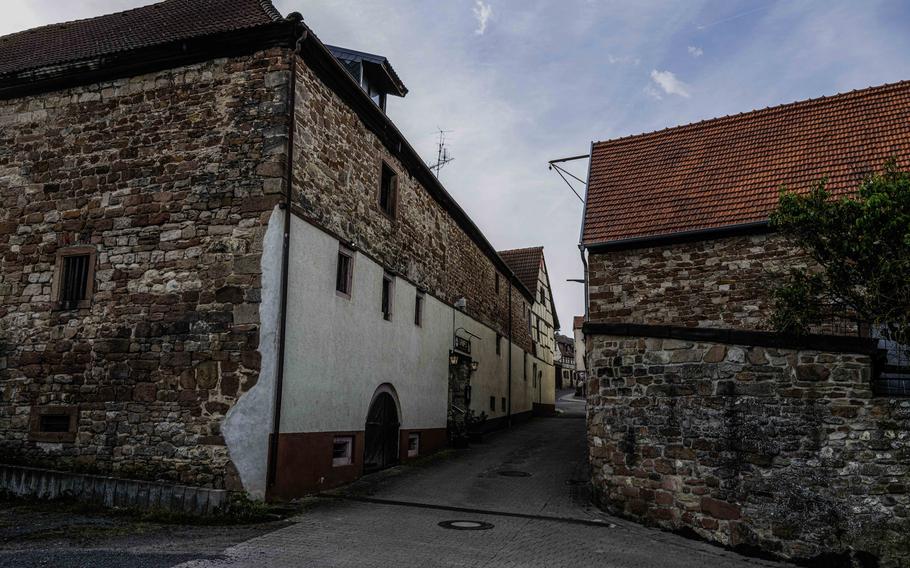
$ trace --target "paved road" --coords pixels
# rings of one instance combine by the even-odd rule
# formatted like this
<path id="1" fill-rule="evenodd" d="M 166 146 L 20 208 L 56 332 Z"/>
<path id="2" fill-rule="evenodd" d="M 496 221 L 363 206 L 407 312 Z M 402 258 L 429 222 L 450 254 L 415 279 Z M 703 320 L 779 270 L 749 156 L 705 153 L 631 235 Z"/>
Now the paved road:
<path id="1" fill-rule="evenodd" d="M 539 419 L 490 436 L 487 441 L 446 459 L 416 467 L 397 468 L 367 478 L 320 501 L 321 505 L 296 518 L 294 524 L 227 549 L 221 558 L 186 562 L 181 568 L 252 567 L 562 567 L 651 567 L 684 568 L 780 566 L 769 562 L 745 558 L 716 547 L 615 519 L 589 506 L 582 481 L 586 479 L 584 403 L 562 392 L 558 406 L 566 413 L 557 418 Z M 492 524 L 487 530 L 451 530 L 438 526 L 444 521 L 471 521 Z M 504 471 L 522 472 L 530 476 L 509 477 L 500 474 Z"/>

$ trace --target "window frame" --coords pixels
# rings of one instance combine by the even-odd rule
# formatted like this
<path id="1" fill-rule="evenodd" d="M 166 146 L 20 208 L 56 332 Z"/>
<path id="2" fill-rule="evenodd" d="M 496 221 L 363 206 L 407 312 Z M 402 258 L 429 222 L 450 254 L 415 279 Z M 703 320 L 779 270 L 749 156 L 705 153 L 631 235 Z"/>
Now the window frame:
<path id="1" fill-rule="evenodd" d="M 407 455 L 408 458 L 418 457 L 420 450 L 420 444 L 421 432 L 409 432 L 408 436 Z M 413 450 L 411 447 L 411 443 L 413 441 L 415 442 Z"/>
<path id="2" fill-rule="evenodd" d="M 394 311 L 393 307 L 394 303 L 393 299 L 394 295 L 394 275 L 388 272 L 383 272 L 380 303 L 381 305 L 381 313 L 385 321 L 392 321 Z M 387 282 L 389 286 L 385 286 Z"/>
<path id="3" fill-rule="evenodd" d="M 414 312 L 414 322 L 415 326 L 419 327 L 423 327 L 423 319 L 425 304 L 425 293 L 417 289 L 415 296 Z"/>
<path id="4" fill-rule="evenodd" d="M 390 165 L 384 160 L 380 160 L 380 172 L 376 202 L 378 209 L 391 220 L 397 219 L 398 213 L 399 175 L 398 171 Z M 387 209 L 382 205 L 385 174 L 388 170 L 390 174 L 390 183 L 388 200 L 389 208 Z"/>
<path id="5" fill-rule="evenodd" d="M 354 451 L 355 437 L 350 435 L 333 436 L 332 459 L 332 467 L 342 467 L 354 465 Z M 341 443 L 347 443 L 347 452 L 346 456 L 335 458 L 335 445 Z"/>
<path id="6" fill-rule="evenodd" d="M 354 251 L 340 244 L 336 258 L 336 295 L 343 298 L 348 299 L 352 298 L 354 263 L 355 256 Z M 348 258 L 348 267 L 345 284 L 346 291 L 338 290 L 340 262 L 342 257 Z"/>
<path id="7" fill-rule="evenodd" d="M 43 406 L 32 406 L 29 419 L 29 432 L 28 436 L 29 440 L 38 442 L 59 443 L 70 443 L 75 441 L 76 435 L 78 428 L 79 409 L 77 406 L 55 405 L 47 405 Z M 41 428 L 42 417 L 50 415 L 69 416 L 69 427 L 67 432 L 59 432 L 43 431 Z"/>
<path id="8" fill-rule="evenodd" d="M 94 294 L 97 251 L 96 247 L 89 245 L 65 247 L 57 250 L 56 254 L 54 274 L 51 285 L 51 295 L 55 311 L 68 311 L 86 309 L 91 307 Z M 66 307 L 61 297 L 64 290 L 63 282 L 65 258 L 77 256 L 87 256 L 86 281 L 84 299 L 77 302 L 75 307 Z"/>

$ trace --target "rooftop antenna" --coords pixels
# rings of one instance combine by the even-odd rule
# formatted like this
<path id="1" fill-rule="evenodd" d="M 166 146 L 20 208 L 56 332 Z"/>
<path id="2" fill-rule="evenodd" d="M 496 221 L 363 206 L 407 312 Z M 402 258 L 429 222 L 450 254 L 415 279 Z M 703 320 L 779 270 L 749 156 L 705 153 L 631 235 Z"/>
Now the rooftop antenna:
<path id="1" fill-rule="evenodd" d="M 439 138 L 438 145 L 437 159 L 436 163 L 430 166 L 430 168 L 435 174 L 438 180 L 440 175 L 440 171 L 445 165 L 454 160 L 449 153 L 446 147 L 446 134 L 451 133 L 451 130 L 438 129 Z"/>

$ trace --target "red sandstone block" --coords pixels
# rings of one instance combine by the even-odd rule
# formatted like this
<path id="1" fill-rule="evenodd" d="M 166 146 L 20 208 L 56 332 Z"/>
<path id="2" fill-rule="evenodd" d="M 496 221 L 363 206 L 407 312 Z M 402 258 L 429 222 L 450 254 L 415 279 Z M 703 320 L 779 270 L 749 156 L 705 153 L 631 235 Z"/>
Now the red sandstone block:
<path id="1" fill-rule="evenodd" d="M 739 506 L 706 496 L 701 497 L 701 508 L 702 512 L 720 520 L 735 520 L 741 518 L 741 512 Z"/>

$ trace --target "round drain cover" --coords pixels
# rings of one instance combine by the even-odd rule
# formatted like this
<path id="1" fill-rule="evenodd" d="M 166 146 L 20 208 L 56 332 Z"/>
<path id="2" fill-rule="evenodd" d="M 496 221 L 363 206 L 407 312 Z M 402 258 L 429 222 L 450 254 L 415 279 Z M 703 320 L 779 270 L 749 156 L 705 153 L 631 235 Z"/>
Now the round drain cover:
<path id="1" fill-rule="evenodd" d="M 490 523 L 480 521 L 462 520 L 452 520 L 448 521 L 444 521 L 437 524 L 443 528 L 455 530 L 486 530 L 491 529 L 495 526 Z"/>
<path id="2" fill-rule="evenodd" d="M 513 470 L 504 470 L 497 473 L 501 476 L 510 477 L 529 477 L 532 475 L 528 472 Z"/>

